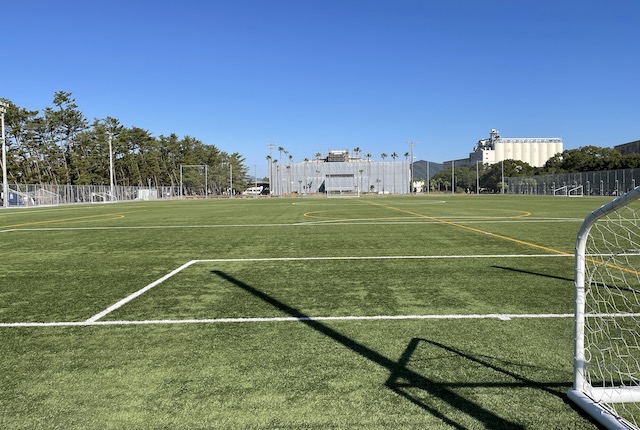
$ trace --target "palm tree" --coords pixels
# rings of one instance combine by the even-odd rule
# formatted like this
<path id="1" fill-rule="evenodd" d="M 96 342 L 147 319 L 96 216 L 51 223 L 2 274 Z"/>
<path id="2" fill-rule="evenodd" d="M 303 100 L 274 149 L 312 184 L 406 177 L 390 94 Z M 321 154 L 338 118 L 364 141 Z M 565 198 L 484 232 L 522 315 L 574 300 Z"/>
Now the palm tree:
<path id="1" fill-rule="evenodd" d="M 385 180 L 384 182 L 385 176 L 385 169 L 384 160 L 386 159 L 387 155 L 387 154 L 383 152 L 381 155 L 382 161 L 383 161 L 382 166 L 382 190 L 384 195 L 385 185 Z"/>
<path id="2" fill-rule="evenodd" d="M 368 189 L 372 188 L 370 183 L 371 181 L 371 171 L 370 160 L 372 156 L 372 154 L 368 153 L 366 155 L 368 167 Z"/>
<path id="3" fill-rule="evenodd" d="M 396 193 L 396 189 L 395 166 L 395 161 L 398 156 L 399 155 L 395 152 L 394 151 L 391 155 L 391 156 L 393 160 L 392 170 L 393 182 L 393 191 L 394 195 Z"/>
<path id="4" fill-rule="evenodd" d="M 271 195 L 272 187 L 272 162 L 271 164 L 272 157 L 271 155 L 267 155 L 266 158 L 268 165 L 268 170 L 269 188 L 269 192 Z"/>
<path id="5" fill-rule="evenodd" d="M 357 159 L 359 155 L 360 151 L 361 153 L 361 149 L 360 147 L 356 147 L 355 149 L 354 147 L 355 158 Z"/>
<path id="6" fill-rule="evenodd" d="M 405 152 L 404 155 L 407 162 L 407 167 L 409 167 L 410 169 L 414 169 L 413 168 L 412 164 L 409 164 L 409 160 L 410 154 L 409 152 Z M 409 184 L 409 192 L 411 195 L 413 188 L 413 184 Z M 403 179 L 406 172 L 407 172 L 406 167 L 403 170 Z M 411 182 L 411 180 L 408 181 Z"/>
<path id="7" fill-rule="evenodd" d="M 278 147 L 279 155 L 279 159 L 282 159 L 282 152 L 284 152 L 286 153 L 285 147 L 284 149 L 282 146 Z"/>
<path id="8" fill-rule="evenodd" d="M 303 160 L 304 164 L 303 165 L 303 177 L 305 184 L 304 188 L 302 189 L 306 190 L 304 192 L 305 195 L 308 194 L 309 186 L 310 186 L 309 179 L 307 176 L 307 165 L 309 161 L 309 158 L 305 157 Z"/>
<path id="9" fill-rule="evenodd" d="M 280 195 L 282 195 L 279 193 L 281 193 L 279 189 L 281 185 L 279 181 L 279 179 L 280 167 L 277 159 L 273 159 L 272 161 L 272 165 L 275 165 L 275 172 L 274 187 L 273 192 L 279 191 L 275 194 Z"/>
<path id="10" fill-rule="evenodd" d="M 288 154 L 289 161 L 289 165 L 287 166 L 289 177 L 288 176 L 288 181 L 289 193 L 292 193 L 293 191 L 291 188 L 291 173 L 292 167 L 293 155 L 292 154 Z"/>
<path id="11" fill-rule="evenodd" d="M 320 173 L 319 164 L 320 158 L 322 154 L 320 152 L 316 152 L 315 154 L 316 160 L 316 168 L 315 172 L 316 172 L 315 178 L 317 181 L 316 188 L 319 192 L 320 183 L 321 185 Z"/>

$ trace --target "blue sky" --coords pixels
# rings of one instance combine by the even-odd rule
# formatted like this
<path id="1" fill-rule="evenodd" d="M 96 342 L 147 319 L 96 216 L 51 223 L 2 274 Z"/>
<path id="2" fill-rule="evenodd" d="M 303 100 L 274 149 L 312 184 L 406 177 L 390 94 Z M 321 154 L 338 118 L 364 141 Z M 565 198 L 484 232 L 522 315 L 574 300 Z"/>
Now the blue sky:
<path id="1" fill-rule="evenodd" d="M 173 133 L 192 136 L 225 151 L 242 153 L 251 172 L 264 177 L 269 144 L 286 148 L 297 162 L 332 149 L 360 148 L 378 160 L 382 152 L 404 154 L 413 140 L 415 158 L 439 162 L 466 157 L 477 141 L 496 127 L 504 137 L 563 137 L 566 150 L 587 145 L 611 146 L 640 138 L 640 3 L 636 0 L 439 0 L 291 0 L 73 1 L 23 0 L 4 3 L 0 9 L 4 47 L 3 64 L 0 70 L 0 95 L 27 109 L 40 109 L 51 105 L 54 91 L 71 91 L 82 111 L 89 119 L 113 116 L 127 126 L 142 127 L 157 136 Z"/>

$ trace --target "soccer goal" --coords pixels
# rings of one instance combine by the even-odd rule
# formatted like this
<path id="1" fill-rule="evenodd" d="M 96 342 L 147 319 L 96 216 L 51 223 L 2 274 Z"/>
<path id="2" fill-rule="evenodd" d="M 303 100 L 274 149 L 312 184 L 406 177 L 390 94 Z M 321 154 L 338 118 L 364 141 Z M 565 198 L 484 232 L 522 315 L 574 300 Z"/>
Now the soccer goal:
<path id="1" fill-rule="evenodd" d="M 40 206 L 49 205 L 60 205 L 60 195 L 47 190 L 43 188 L 38 188 L 33 194 L 33 198 L 36 204 Z"/>
<path id="2" fill-rule="evenodd" d="M 578 197 L 582 197 L 584 195 L 583 192 L 583 186 L 581 185 L 574 185 L 574 186 L 568 189 L 568 196 Z"/>
<path id="3" fill-rule="evenodd" d="M 568 397 L 608 429 L 639 429 L 640 419 L 640 200 L 640 186 L 594 211 L 585 218 L 577 237 L 575 259 L 575 330 L 574 375 L 573 387 L 568 393 Z"/>

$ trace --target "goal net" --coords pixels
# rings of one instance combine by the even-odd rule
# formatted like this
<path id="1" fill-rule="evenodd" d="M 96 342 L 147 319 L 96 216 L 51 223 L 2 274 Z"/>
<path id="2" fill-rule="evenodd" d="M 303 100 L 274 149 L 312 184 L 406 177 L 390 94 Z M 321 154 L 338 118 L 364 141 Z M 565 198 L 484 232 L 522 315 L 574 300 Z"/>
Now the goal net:
<path id="1" fill-rule="evenodd" d="M 596 210 L 587 216 L 578 234 L 576 245 L 575 274 L 575 346 L 573 387 L 567 395 L 572 400 L 607 428 L 616 429 L 639 429 L 640 419 L 640 200 L 640 186 Z"/>
<path id="2" fill-rule="evenodd" d="M 341 173 L 339 174 L 328 174 L 325 176 L 324 189 L 327 197 L 360 197 L 360 191 L 357 185 L 355 175 L 350 173 Z"/>
<path id="3" fill-rule="evenodd" d="M 40 206 L 45 205 L 60 205 L 60 195 L 47 190 L 43 188 L 39 188 L 33 193 L 33 197 L 35 204 Z"/>

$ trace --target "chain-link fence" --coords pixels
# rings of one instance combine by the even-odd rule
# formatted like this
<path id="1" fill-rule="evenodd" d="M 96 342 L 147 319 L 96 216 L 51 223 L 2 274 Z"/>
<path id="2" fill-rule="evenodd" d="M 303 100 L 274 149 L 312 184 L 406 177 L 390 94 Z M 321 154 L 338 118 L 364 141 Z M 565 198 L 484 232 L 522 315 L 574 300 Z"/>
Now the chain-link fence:
<path id="1" fill-rule="evenodd" d="M 620 195 L 636 187 L 636 184 L 640 185 L 640 169 L 621 169 L 616 170 L 560 174 L 504 178 L 507 186 L 505 191 L 509 194 L 559 195 L 570 196 L 615 196 Z"/>
<path id="2" fill-rule="evenodd" d="M 68 185 L 40 184 L 38 185 L 10 185 L 8 193 L 8 206 L 13 207 L 45 206 L 65 204 L 84 203 L 98 203 L 139 200 L 147 200 L 180 197 L 180 187 L 148 187 L 114 186 L 112 190 L 110 186 L 86 185 Z"/>

